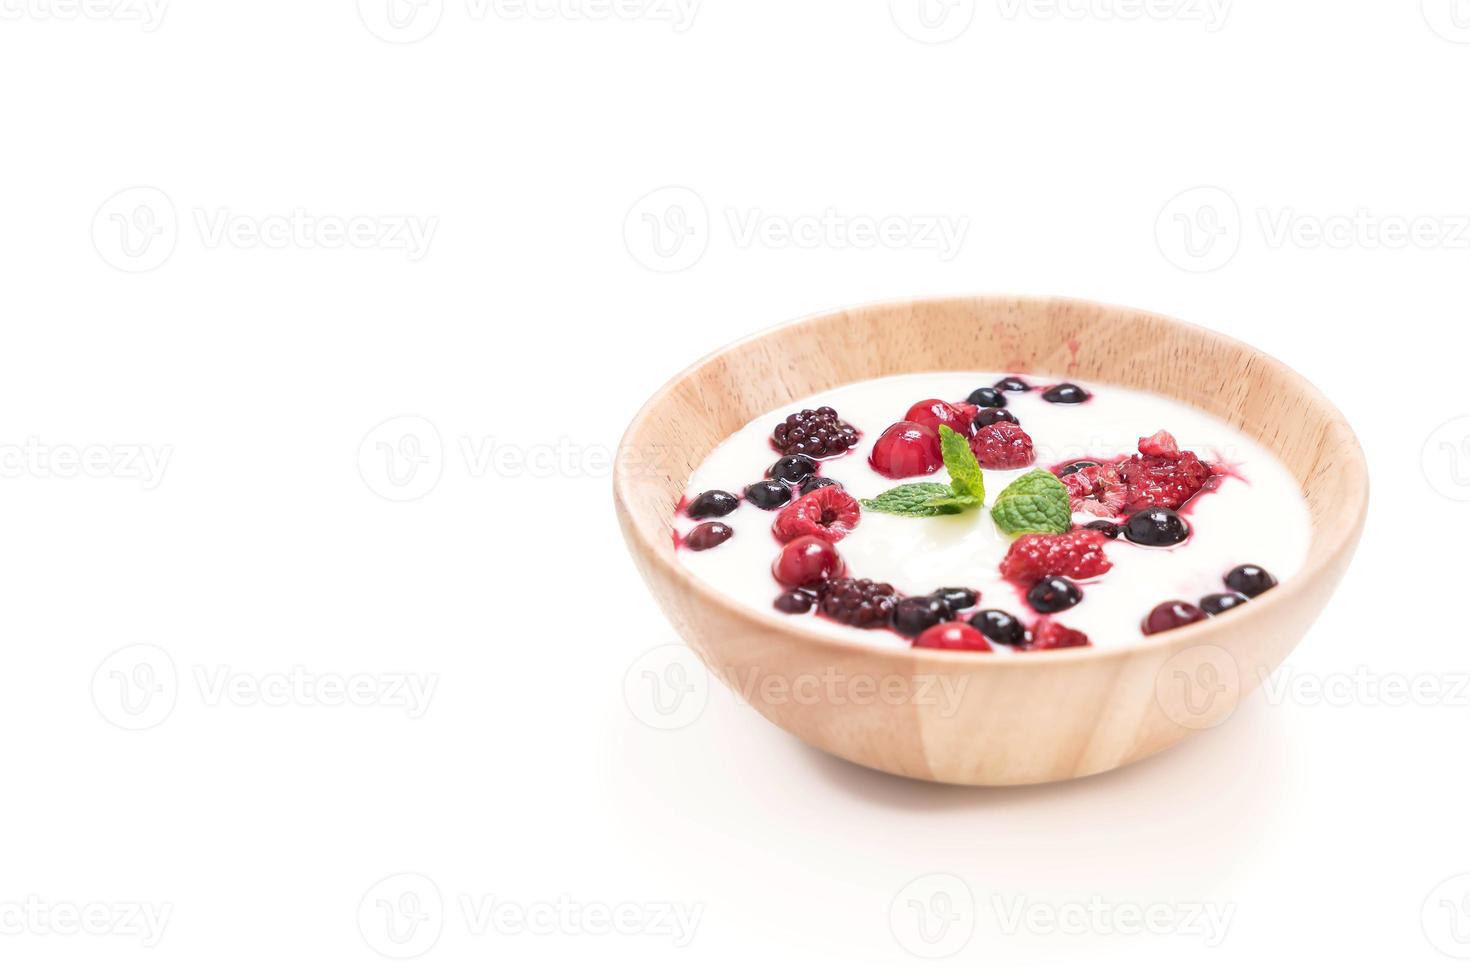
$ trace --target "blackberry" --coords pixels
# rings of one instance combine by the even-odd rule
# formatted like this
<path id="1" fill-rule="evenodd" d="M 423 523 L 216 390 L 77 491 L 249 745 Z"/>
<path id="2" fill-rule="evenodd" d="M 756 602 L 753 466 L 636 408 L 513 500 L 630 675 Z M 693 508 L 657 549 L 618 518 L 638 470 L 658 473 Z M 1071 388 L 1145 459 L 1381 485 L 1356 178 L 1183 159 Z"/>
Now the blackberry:
<path id="1" fill-rule="evenodd" d="M 820 589 L 819 610 L 825 615 L 844 624 L 858 628 L 880 628 L 888 626 L 898 599 L 893 586 L 866 579 L 843 578 L 828 582 Z"/>
<path id="2" fill-rule="evenodd" d="M 785 454 L 797 454 L 818 458 L 841 455 L 857 444 L 861 435 L 854 427 L 840 418 L 834 408 L 824 406 L 816 409 L 805 409 L 791 415 L 775 426 L 772 436 L 772 443 Z"/>

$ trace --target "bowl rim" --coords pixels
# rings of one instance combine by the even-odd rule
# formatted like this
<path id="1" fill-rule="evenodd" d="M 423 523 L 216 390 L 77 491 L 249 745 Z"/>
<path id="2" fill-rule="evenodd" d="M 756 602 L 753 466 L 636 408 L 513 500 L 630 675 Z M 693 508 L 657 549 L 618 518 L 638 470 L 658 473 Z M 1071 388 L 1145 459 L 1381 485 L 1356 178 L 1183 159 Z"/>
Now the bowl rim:
<path id="1" fill-rule="evenodd" d="M 1060 667 L 1084 661 L 1103 661 L 1178 645 L 1188 635 L 1188 648 L 1211 646 L 1211 640 L 1285 602 L 1294 601 L 1316 577 L 1351 553 L 1366 522 L 1370 474 L 1360 440 L 1338 407 L 1300 372 L 1274 357 L 1238 339 L 1173 316 L 1126 305 L 1058 295 L 987 293 L 957 293 L 915 296 L 836 307 L 789 319 L 733 340 L 691 363 L 658 388 L 639 408 L 625 430 L 615 456 L 613 487 L 615 505 L 655 560 L 704 602 L 711 602 L 752 625 L 853 657 L 880 657 L 913 665 L 928 661 L 986 669 L 1051 665 Z M 1305 393 L 1351 437 L 1350 448 L 1365 478 L 1348 499 L 1339 503 L 1347 519 L 1334 522 L 1335 535 L 1313 560 L 1310 550 L 1308 560 L 1295 574 L 1226 617 L 1215 617 L 1175 630 L 1140 636 L 1137 640 L 1103 647 L 1085 646 L 998 656 L 930 648 L 880 646 L 817 633 L 785 620 L 771 617 L 725 595 L 688 570 L 657 535 L 649 535 L 630 507 L 624 485 L 635 478 L 628 468 L 630 438 L 665 395 L 691 375 L 730 352 L 756 340 L 811 321 L 842 314 L 896 310 L 915 305 L 947 302 L 1046 304 L 1063 303 L 1103 311 L 1140 315 L 1165 321 L 1171 326 L 1241 348 L 1296 379 Z M 1227 425 L 1240 428 L 1211 410 L 1194 406 Z M 1320 531 L 1314 523 L 1312 534 L 1315 540 Z M 1299 490 L 1305 490 L 1293 472 Z"/>

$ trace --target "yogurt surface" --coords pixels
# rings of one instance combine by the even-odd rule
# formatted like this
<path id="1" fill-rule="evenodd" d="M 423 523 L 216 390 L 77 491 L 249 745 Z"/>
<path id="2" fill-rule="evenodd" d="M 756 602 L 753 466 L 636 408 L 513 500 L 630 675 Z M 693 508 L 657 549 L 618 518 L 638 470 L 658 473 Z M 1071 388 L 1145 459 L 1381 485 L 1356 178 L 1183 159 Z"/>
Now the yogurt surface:
<path id="1" fill-rule="evenodd" d="M 1026 472 L 1081 458 L 1109 458 L 1136 453 L 1138 439 L 1164 428 L 1207 463 L 1223 463 L 1229 474 L 1181 508 L 1193 532 L 1183 544 L 1168 548 L 1146 548 L 1120 538 L 1105 545 L 1113 568 L 1099 578 L 1082 582 L 1084 600 L 1050 618 L 1087 634 L 1094 649 L 1138 641 L 1143 617 L 1159 603 L 1174 599 L 1197 604 L 1204 595 L 1228 591 L 1222 580 L 1227 570 L 1244 563 L 1258 564 L 1283 580 L 1303 566 L 1310 538 L 1310 519 L 1299 486 L 1278 459 L 1258 443 L 1210 415 L 1162 396 L 1113 385 L 1080 382 L 1093 396 L 1082 404 L 1055 404 L 1041 399 L 1042 387 L 1065 379 L 1027 378 L 1031 392 L 1007 392 L 1008 408 L 1034 442 L 1036 463 L 1014 470 L 984 469 L 987 506 L 955 515 L 919 518 L 863 511 L 858 527 L 836 544 L 851 577 L 888 582 L 903 594 L 922 595 L 941 587 L 967 587 L 982 593 L 976 609 L 1003 609 L 1030 624 L 1038 618 L 1018 586 L 1003 579 L 997 567 L 1014 540 L 994 523 L 988 507 L 1007 484 Z M 918 401 L 932 397 L 960 403 L 976 387 L 994 384 L 1004 371 L 892 375 L 818 393 L 758 417 L 721 443 L 693 473 L 684 496 L 689 500 L 706 490 L 724 490 L 738 496 L 782 455 L 769 442 L 774 425 L 796 411 L 828 404 L 863 434 L 850 454 L 821 461 L 820 475 L 839 481 L 854 498 L 871 498 L 904 482 L 949 482 L 944 470 L 911 480 L 893 481 L 874 470 L 867 460 L 876 438 Z M 782 589 L 770 571 L 781 547 L 770 527 L 778 514 L 744 502 L 721 520 L 734 531 L 732 539 L 706 551 L 678 548 L 679 558 L 690 571 L 727 596 L 802 629 L 878 646 L 904 648 L 912 641 L 890 630 L 853 628 L 813 614 L 787 616 L 772 607 Z M 700 523 L 680 513 L 675 528 L 683 535 Z M 1097 520 L 1096 515 L 1073 513 L 1075 526 Z"/>

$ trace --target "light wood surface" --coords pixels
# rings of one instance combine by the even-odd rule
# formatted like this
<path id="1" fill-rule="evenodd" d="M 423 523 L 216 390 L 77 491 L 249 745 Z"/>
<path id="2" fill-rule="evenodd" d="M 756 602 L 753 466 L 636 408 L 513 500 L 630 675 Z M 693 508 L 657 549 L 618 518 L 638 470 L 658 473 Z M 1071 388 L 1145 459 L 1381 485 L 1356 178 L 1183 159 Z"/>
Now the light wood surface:
<path id="1" fill-rule="evenodd" d="M 1364 522 L 1368 468 L 1357 440 L 1335 407 L 1294 371 L 1249 346 L 1176 320 L 1136 310 L 1063 299 L 976 297 L 892 303 L 813 317 L 745 339 L 691 366 L 654 395 L 627 429 L 614 474 L 618 518 L 636 564 L 672 624 L 716 675 L 745 693 L 764 716 L 811 745 L 862 765 L 908 777 L 958 784 L 997 785 L 1045 782 L 1099 773 L 1138 760 L 1227 720 L 1239 701 L 1287 657 L 1319 612 L 1349 563 Z M 856 642 L 818 637 L 734 602 L 689 575 L 676 559 L 672 543 L 673 513 L 690 473 L 720 441 L 760 413 L 833 387 L 890 374 L 972 369 L 1110 382 L 1158 392 L 1209 411 L 1273 449 L 1303 485 L 1314 525 L 1305 568 L 1259 599 L 1215 619 L 1121 647 L 1031 653 L 1008 657 L 925 650 L 880 651 Z"/>

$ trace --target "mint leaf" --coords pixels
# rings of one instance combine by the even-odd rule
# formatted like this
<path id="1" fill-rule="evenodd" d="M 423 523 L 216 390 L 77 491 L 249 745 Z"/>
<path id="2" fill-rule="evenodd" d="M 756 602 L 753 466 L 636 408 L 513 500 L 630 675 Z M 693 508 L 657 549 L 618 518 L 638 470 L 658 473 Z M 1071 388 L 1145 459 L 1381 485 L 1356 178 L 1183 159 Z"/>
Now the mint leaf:
<path id="1" fill-rule="evenodd" d="M 906 516 L 925 517 L 958 513 L 968 507 L 977 505 L 972 497 L 955 495 L 949 486 L 936 483 L 911 483 L 897 486 L 885 491 L 875 498 L 860 500 L 861 506 L 872 511 Z"/>
<path id="2" fill-rule="evenodd" d="M 1001 491 L 994 502 L 992 513 L 995 523 L 1008 534 L 1038 533 L 1064 533 L 1072 527 L 1072 514 L 1067 489 L 1058 478 L 1046 470 L 1036 469 L 1022 475 Z"/>
<path id="3" fill-rule="evenodd" d="M 939 432 L 943 460 L 948 474 L 951 478 L 954 495 L 974 499 L 972 506 L 983 506 L 985 494 L 983 475 L 977 459 L 965 438 L 947 425 L 940 425 Z"/>

